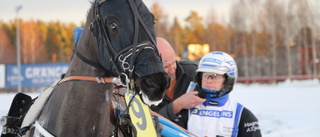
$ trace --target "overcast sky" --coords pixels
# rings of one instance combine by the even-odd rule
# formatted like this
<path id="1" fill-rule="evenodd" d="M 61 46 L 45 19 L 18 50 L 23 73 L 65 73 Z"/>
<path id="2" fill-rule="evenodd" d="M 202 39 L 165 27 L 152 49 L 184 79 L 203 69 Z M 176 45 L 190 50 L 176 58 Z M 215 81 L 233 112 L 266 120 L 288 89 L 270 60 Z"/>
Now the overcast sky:
<path id="1" fill-rule="evenodd" d="M 0 20 L 7 22 L 14 19 L 17 15 L 15 9 L 17 6 L 22 5 L 22 9 L 19 11 L 19 17 L 21 17 L 25 20 L 29 20 L 31 19 L 36 20 L 51 21 L 55 21 L 59 20 L 63 22 L 80 24 L 83 20 L 84 22 L 87 11 L 90 7 L 90 0 L 27 0 L 0 0 Z M 179 17 L 180 23 L 189 15 L 191 10 L 198 12 L 202 17 L 206 17 L 209 11 L 213 9 L 219 14 L 225 16 L 229 10 L 231 3 L 236 0 L 143 0 L 148 7 L 150 8 L 154 2 L 158 2 L 163 7 L 165 12 L 169 17 L 169 21 L 173 21 L 174 16 Z"/>

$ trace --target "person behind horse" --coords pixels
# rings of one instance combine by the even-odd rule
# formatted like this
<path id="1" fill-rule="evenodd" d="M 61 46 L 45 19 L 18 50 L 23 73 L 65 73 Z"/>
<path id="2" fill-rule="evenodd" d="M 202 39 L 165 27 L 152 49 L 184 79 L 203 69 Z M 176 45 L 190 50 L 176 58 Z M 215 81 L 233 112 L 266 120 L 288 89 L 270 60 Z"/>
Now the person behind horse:
<path id="1" fill-rule="evenodd" d="M 196 81 L 200 87 L 198 87 L 199 95 L 207 100 L 202 104 L 200 104 L 190 109 L 188 124 L 188 130 L 198 136 L 219 137 L 261 137 L 261 134 L 258 122 L 258 120 L 252 112 L 248 109 L 236 101 L 229 97 L 229 94 L 232 90 L 238 76 L 237 71 L 237 67 L 236 63 L 232 57 L 228 54 L 223 52 L 210 52 L 202 58 L 199 63 L 198 69 L 196 71 Z"/>
<path id="2" fill-rule="evenodd" d="M 177 61 L 175 52 L 167 40 L 158 36 L 156 39 L 159 52 L 163 62 L 163 66 L 165 70 L 168 74 L 170 78 L 170 85 L 162 102 L 157 106 L 151 106 L 151 109 L 156 112 L 168 119 L 174 122 L 180 126 L 186 129 L 187 123 L 188 109 L 193 107 L 204 102 L 205 100 L 195 95 L 199 93 L 196 91 L 186 93 L 188 86 L 191 81 L 194 81 L 195 71 L 198 65 L 193 62 L 189 61 Z"/>

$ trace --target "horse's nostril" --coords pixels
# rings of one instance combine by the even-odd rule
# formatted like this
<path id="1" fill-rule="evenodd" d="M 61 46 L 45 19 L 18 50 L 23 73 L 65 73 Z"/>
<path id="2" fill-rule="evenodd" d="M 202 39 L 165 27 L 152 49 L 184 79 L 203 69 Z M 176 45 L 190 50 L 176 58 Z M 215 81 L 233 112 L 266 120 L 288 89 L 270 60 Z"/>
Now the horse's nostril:
<path id="1" fill-rule="evenodd" d="M 141 80 L 141 89 L 144 91 L 155 92 L 159 90 L 159 86 L 151 79 L 147 78 L 145 78 Z"/>

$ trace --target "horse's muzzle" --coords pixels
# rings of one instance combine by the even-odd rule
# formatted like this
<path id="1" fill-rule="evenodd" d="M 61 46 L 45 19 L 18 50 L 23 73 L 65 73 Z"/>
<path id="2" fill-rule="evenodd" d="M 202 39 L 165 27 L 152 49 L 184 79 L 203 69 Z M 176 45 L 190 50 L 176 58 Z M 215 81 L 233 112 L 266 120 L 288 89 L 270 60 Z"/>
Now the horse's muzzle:
<path id="1" fill-rule="evenodd" d="M 159 74 L 155 74 L 147 76 L 140 78 L 137 79 L 137 83 L 136 83 L 139 89 L 147 96 L 150 101 L 157 101 L 163 99 L 164 95 L 164 93 L 168 87 L 169 83 L 169 77 L 167 74 L 163 73 L 157 73 Z"/>

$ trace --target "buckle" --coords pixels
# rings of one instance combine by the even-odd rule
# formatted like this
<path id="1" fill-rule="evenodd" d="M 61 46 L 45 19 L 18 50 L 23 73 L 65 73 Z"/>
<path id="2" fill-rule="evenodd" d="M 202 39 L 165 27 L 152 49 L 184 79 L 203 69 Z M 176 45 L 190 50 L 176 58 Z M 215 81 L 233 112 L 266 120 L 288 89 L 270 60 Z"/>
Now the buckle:
<path id="1" fill-rule="evenodd" d="M 7 116 L 2 116 L 0 120 L 0 125 L 3 126 L 7 124 Z"/>
<path id="2" fill-rule="evenodd" d="M 19 117 L 7 116 L 2 116 L 0 122 L 2 126 L 9 125 L 13 125 L 21 119 Z"/>
<path id="3" fill-rule="evenodd" d="M 6 135 L 7 134 L 11 134 L 18 135 L 19 129 L 17 128 L 4 126 L 2 131 L 1 134 Z"/>
<path id="4" fill-rule="evenodd" d="M 105 84 L 105 80 L 104 79 L 100 77 L 96 77 L 96 79 L 97 83 L 101 83 Z"/>

